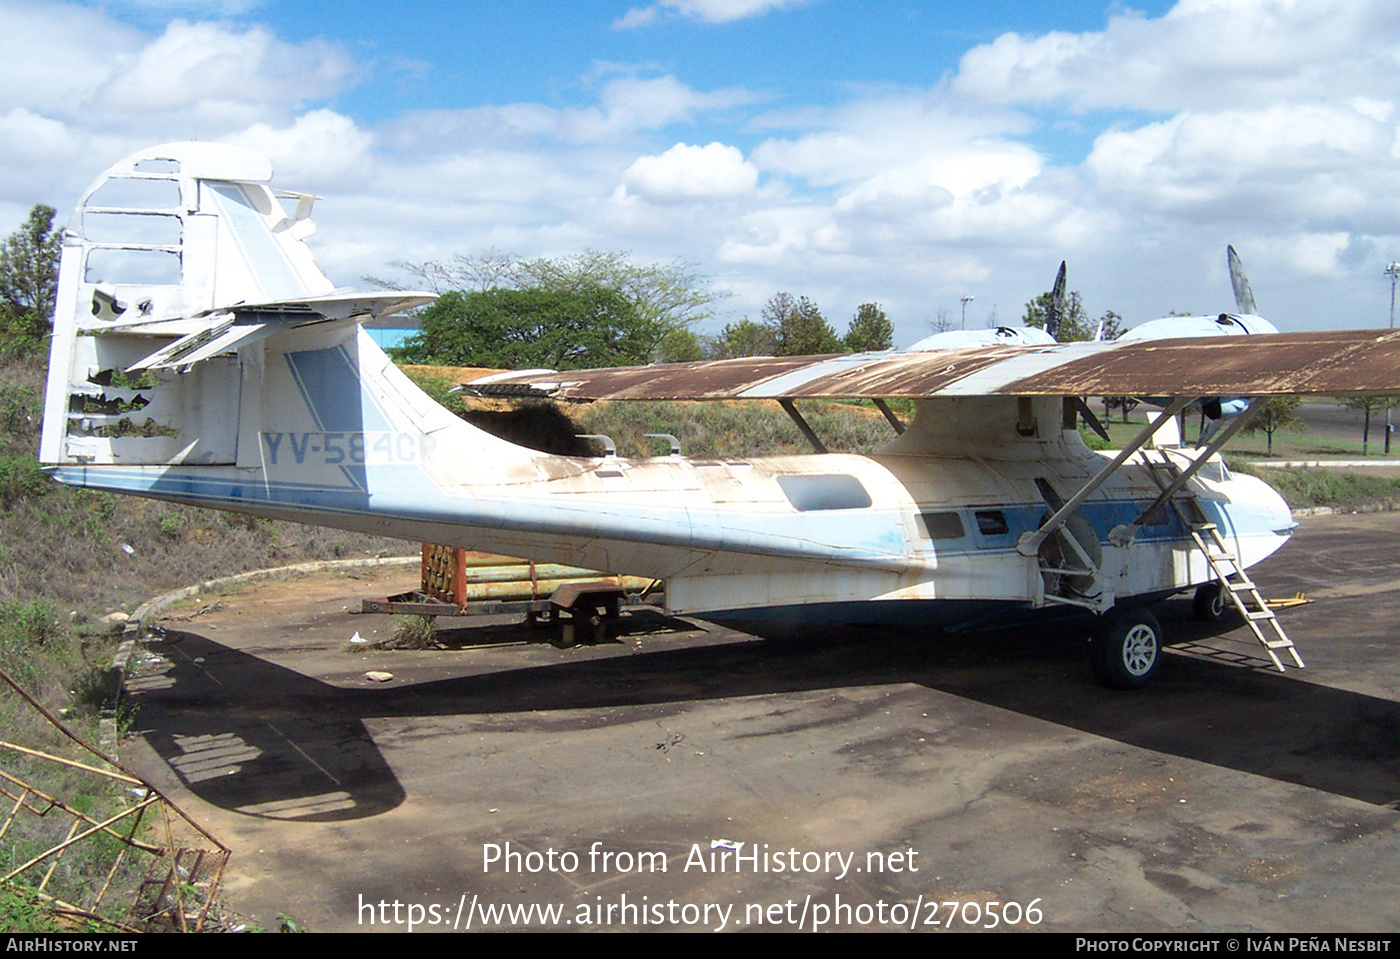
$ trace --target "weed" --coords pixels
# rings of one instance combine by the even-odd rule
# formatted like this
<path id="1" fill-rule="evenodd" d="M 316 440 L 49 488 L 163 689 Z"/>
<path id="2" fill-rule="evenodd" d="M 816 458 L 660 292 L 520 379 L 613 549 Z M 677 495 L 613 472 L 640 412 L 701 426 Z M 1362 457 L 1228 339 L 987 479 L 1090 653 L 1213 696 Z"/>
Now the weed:
<path id="1" fill-rule="evenodd" d="M 414 615 L 396 617 L 393 631 L 390 637 L 376 644 L 379 648 L 406 649 L 425 649 L 433 647 L 436 643 L 434 621 L 433 617 Z"/>
<path id="2" fill-rule="evenodd" d="M 110 932 L 109 928 L 92 920 L 65 915 L 41 899 L 37 893 L 25 886 L 13 883 L 0 884 L 0 928 L 8 932 L 61 932 L 66 933 L 85 932 L 89 933 Z"/>
<path id="3" fill-rule="evenodd" d="M 178 538 L 184 531 L 189 523 L 187 515 L 181 511 L 176 510 L 161 519 L 159 526 L 160 531 L 165 537 Z"/>
<path id="4" fill-rule="evenodd" d="M 73 701 L 76 705 L 85 707 L 95 712 L 105 712 L 115 709 L 119 703 L 121 688 L 121 672 L 113 668 L 92 668 L 81 674 L 75 682 L 72 692 Z"/>
<path id="5" fill-rule="evenodd" d="M 35 457 L 30 454 L 21 454 L 16 456 L 0 456 L 0 499 L 7 508 L 24 498 L 41 496 L 50 491 L 54 485 L 39 466 Z"/>
<path id="6" fill-rule="evenodd" d="M 282 933 L 303 933 L 307 931 L 304 923 L 300 921 L 281 913 L 276 916 L 277 926 L 277 932 Z"/>

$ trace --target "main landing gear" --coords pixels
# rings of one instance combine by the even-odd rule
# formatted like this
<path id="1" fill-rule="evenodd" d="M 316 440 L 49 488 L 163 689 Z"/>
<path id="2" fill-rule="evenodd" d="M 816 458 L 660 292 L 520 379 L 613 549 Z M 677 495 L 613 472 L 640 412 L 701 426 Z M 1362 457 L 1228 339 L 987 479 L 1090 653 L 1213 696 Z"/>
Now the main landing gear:
<path id="1" fill-rule="evenodd" d="M 1155 616 L 1144 608 L 1136 606 L 1117 607 L 1100 616 L 1090 642 L 1090 662 L 1098 682 L 1110 688 L 1124 690 L 1143 688 L 1153 680 L 1159 664 L 1162 651 L 1162 629 Z"/>

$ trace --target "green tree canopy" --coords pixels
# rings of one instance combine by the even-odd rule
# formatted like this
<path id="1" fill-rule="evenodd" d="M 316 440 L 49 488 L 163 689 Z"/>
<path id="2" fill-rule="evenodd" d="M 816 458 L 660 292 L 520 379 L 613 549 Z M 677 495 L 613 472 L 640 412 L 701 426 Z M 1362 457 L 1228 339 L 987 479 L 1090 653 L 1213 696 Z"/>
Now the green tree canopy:
<path id="1" fill-rule="evenodd" d="M 55 209 L 44 205 L 36 205 L 31 210 L 24 224 L 6 239 L 0 249 L 0 318 L 6 338 L 39 341 L 51 331 L 57 288 L 58 269 L 61 250 L 61 232 L 54 229 Z"/>
<path id="2" fill-rule="evenodd" d="M 1093 340 L 1098 324 L 1091 322 L 1084 308 L 1080 291 L 1073 291 L 1066 297 L 1057 338 L 1058 342 L 1068 342 Z M 1027 303 L 1023 322 L 1027 326 L 1045 329 L 1054 298 L 1052 292 L 1047 291 Z"/>
<path id="3" fill-rule="evenodd" d="M 624 252 L 587 251 L 567 257 L 524 259 L 492 249 L 480 255 L 457 255 L 448 262 L 398 263 L 392 265 L 415 277 L 415 284 L 441 294 L 451 290 L 486 292 L 500 289 L 582 293 L 597 289 L 610 290 L 630 300 L 639 325 L 635 333 L 650 336 L 646 359 L 663 359 L 686 341 L 670 336 L 713 314 L 712 305 L 729 294 L 713 290 L 710 278 L 695 272 L 693 265 L 679 260 L 668 263 L 639 264 Z M 402 289 L 403 285 L 368 276 L 365 280 L 383 287 Z"/>
<path id="4" fill-rule="evenodd" d="M 1362 394 L 1342 399 L 1342 405 L 1347 408 L 1364 412 L 1363 427 L 1363 455 L 1367 455 L 1369 451 L 1369 437 L 1371 426 L 1371 419 L 1373 411 L 1380 411 L 1400 405 L 1400 397 L 1380 394 Z M 1385 448 L 1389 451 L 1390 439 L 1387 434 Z"/>
<path id="5" fill-rule="evenodd" d="M 815 303 L 805 297 L 795 299 L 785 291 L 770 298 L 762 312 L 763 318 L 774 331 L 776 356 L 798 356 L 837 353 L 844 351 L 840 340 Z"/>
<path id="6" fill-rule="evenodd" d="M 745 318 L 725 325 L 719 336 L 710 340 L 709 359 L 726 359 L 740 357 L 775 355 L 777 347 L 773 328 L 766 324 Z"/>
<path id="7" fill-rule="evenodd" d="M 512 369 L 549 368 L 561 370 L 646 363 L 659 339 L 655 324 L 641 317 L 633 300 L 615 290 L 587 286 L 574 290 L 526 289 L 494 289 L 471 292 L 449 291 L 423 313 L 420 331 L 395 352 L 396 358 L 405 362 Z"/>
<path id="8" fill-rule="evenodd" d="M 875 303 L 864 303 L 858 307 L 844 339 L 845 348 L 851 352 L 869 352 L 892 349 L 893 345 L 893 329 L 892 324 L 879 304 Z"/>
<path id="9" fill-rule="evenodd" d="M 1294 412 L 1301 402 L 1301 397 L 1296 395 L 1270 397 L 1249 422 L 1240 431 L 1246 434 L 1262 432 L 1266 435 L 1266 452 L 1272 455 L 1272 441 L 1274 433 L 1280 430 L 1301 431 L 1306 429 L 1307 423 Z"/>

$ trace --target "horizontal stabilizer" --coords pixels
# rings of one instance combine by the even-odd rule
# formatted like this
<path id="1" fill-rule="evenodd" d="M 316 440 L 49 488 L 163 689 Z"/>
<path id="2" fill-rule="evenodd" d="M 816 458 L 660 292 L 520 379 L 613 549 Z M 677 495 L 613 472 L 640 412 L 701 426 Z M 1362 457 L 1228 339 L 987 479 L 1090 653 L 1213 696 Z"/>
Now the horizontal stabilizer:
<path id="1" fill-rule="evenodd" d="M 234 317 L 228 316 L 225 320 L 206 329 L 187 335 L 167 345 L 127 368 L 128 373 L 164 369 L 186 369 L 204 360 L 262 340 L 277 331 L 277 327 L 266 323 L 234 325 Z"/>
<path id="2" fill-rule="evenodd" d="M 209 316 L 210 326 L 184 336 L 154 352 L 128 368 L 128 372 L 163 369 L 186 369 L 199 362 L 257 342 L 275 333 L 286 323 L 315 322 L 327 319 L 370 319 L 414 308 L 434 300 L 434 295 L 397 293 L 385 294 L 355 293 L 347 295 L 335 295 L 269 304 L 241 305 L 228 312 Z"/>
<path id="3" fill-rule="evenodd" d="M 362 321 L 405 312 L 434 302 L 438 296 L 432 293 L 395 291 L 374 293 L 354 291 L 338 292 L 330 294 L 268 303 L 235 304 L 225 307 L 241 315 L 265 319 L 305 320 L 308 312 L 322 318 L 334 320 L 353 319 Z"/>

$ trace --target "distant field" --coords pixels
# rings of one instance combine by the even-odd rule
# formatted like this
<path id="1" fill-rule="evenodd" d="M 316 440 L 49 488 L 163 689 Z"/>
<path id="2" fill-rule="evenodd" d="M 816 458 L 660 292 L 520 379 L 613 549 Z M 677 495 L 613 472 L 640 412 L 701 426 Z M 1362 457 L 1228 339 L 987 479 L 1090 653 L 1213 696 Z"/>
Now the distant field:
<path id="1" fill-rule="evenodd" d="M 1274 434 L 1273 459 L 1353 458 L 1362 456 L 1362 412 L 1347 409 L 1336 402 L 1318 401 L 1300 405 L 1298 412 L 1308 426 L 1302 431 L 1279 431 Z M 1126 444 L 1154 412 L 1140 406 L 1130 414 L 1130 424 L 1123 424 L 1117 416 L 1108 427 L 1114 448 Z M 1226 452 L 1253 458 L 1265 458 L 1267 439 L 1262 433 L 1248 435 L 1238 434 L 1226 448 Z M 1384 412 L 1372 417 L 1369 456 L 1379 458 L 1384 454 Z M 1188 417 L 1187 440 L 1194 440 L 1198 434 L 1201 419 L 1198 415 Z M 1090 407 L 1102 418 L 1101 403 L 1091 400 Z M 1400 458 L 1400 437 L 1396 437 L 1393 449 L 1395 457 Z M 1400 411 L 1396 411 L 1395 424 L 1400 429 Z"/>

